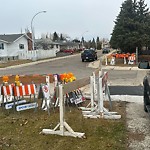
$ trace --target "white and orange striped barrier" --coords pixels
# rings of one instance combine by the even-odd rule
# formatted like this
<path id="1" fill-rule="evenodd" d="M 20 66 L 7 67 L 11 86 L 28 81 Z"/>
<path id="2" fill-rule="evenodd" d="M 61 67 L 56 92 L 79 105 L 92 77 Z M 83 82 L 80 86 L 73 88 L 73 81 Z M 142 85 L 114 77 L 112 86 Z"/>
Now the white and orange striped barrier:
<path id="1" fill-rule="evenodd" d="M 2 93 L 1 94 L 5 96 L 12 96 L 13 94 L 13 85 L 6 85 L 2 86 Z"/>
<path id="2" fill-rule="evenodd" d="M 128 64 L 135 64 L 136 57 L 134 56 L 136 55 L 132 55 L 128 57 Z"/>
<path id="3" fill-rule="evenodd" d="M 36 93 L 36 88 L 35 84 L 31 84 L 27 85 L 15 86 L 13 88 L 13 95 L 18 97 L 21 96 L 35 95 Z"/>
<path id="4" fill-rule="evenodd" d="M 3 85 L 1 88 L 1 103 L 4 103 L 9 102 L 13 100 L 13 85 L 8 85 L 10 84 L 6 85 Z"/>
<path id="5" fill-rule="evenodd" d="M 7 84 L 9 85 L 4 85 L 1 87 L 2 103 L 3 104 L 4 104 L 6 109 L 9 109 L 13 107 L 13 105 L 17 105 L 16 108 L 17 112 L 18 111 L 34 108 L 38 107 L 38 105 L 36 101 L 35 102 L 36 86 L 35 84 L 24 85 L 16 86 L 13 84 Z M 28 96 L 32 96 L 30 95 L 34 95 L 34 102 L 32 103 L 26 103 L 26 100 L 19 99 L 21 98 L 19 97 Z M 25 104 L 22 104 L 23 103 Z"/>
<path id="6" fill-rule="evenodd" d="M 30 85 L 26 85 L 14 86 L 13 89 L 13 93 L 14 97 L 27 96 L 35 95 L 34 96 L 34 102 L 27 103 L 18 105 L 16 106 L 16 110 L 19 111 L 30 109 L 35 108 L 35 110 L 38 106 L 38 102 L 37 104 L 35 97 L 36 92 L 36 88 L 35 84 L 28 84 Z"/>

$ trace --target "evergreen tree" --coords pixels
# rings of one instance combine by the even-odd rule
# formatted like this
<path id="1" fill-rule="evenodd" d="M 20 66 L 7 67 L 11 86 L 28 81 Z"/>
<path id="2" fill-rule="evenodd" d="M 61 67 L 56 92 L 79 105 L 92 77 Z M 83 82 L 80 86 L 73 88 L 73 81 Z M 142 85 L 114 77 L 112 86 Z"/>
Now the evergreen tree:
<path id="1" fill-rule="evenodd" d="M 96 46 L 99 51 L 101 48 L 101 43 L 99 37 L 97 37 L 96 42 Z"/>
<path id="2" fill-rule="evenodd" d="M 150 35 L 145 32 L 146 27 L 149 31 L 148 27 L 149 21 L 148 17 L 149 11 L 148 13 L 147 5 L 144 4 L 144 0 L 140 0 L 138 3 L 136 0 L 126 0 L 122 5 L 120 13 L 117 17 L 114 28 L 112 34 L 111 38 L 110 43 L 113 48 L 120 48 L 122 51 L 127 52 L 135 52 L 136 47 L 142 48 L 144 46 L 148 45 L 149 41 L 148 39 L 149 36 Z"/>
<path id="3" fill-rule="evenodd" d="M 61 32 L 60 37 L 60 41 L 64 41 L 65 39 L 62 34 Z"/>
<path id="4" fill-rule="evenodd" d="M 59 39 L 59 37 L 57 33 L 55 32 L 54 31 L 53 37 L 53 41 L 58 41 Z"/>
<path id="5" fill-rule="evenodd" d="M 144 0 L 140 0 L 138 3 L 138 7 L 137 11 L 138 19 L 139 25 L 138 23 L 139 33 L 139 40 L 140 46 L 142 49 L 143 45 L 145 47 L 150 46 L 150 17 L 149 8 L 148 10 L 146 3 L 145 5 Z"/>
<path id="6" fill-rule="evenodd" d="M 96 48 L 96 43 L 94 37 L 91 44 L 91 48 Z"/>
<path id="7" fill-rule="evenodd" d="M 77 39 L 73 39 L 75 40 L 73 40 L 71 41 L 75 43 L 79 43 L 81 42 Z"/>

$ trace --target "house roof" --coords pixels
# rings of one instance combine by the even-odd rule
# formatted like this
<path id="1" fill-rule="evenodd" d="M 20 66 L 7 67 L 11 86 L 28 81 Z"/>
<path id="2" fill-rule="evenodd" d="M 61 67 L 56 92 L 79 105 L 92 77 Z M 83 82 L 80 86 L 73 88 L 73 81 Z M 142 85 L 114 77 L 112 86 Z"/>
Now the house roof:
<path id="1" fill-rule="evenodd" d="M 59 43 L 55 42 L 51 41 L 53 40 L 47 39 L 35 39 L 35 43 L 37 44 L 42 43 L 55 45 L 58 44 L 59 46 Z"/>
<path id="2" fill-rule="evenodd" d="M 14 42 L 15 41 L 21 37 L 25 35 L 26 34 L 2 34 L 4 35 L 0 35 L 0 40 L 3 41 L 10 43 Z"/>
<path id="3" fill-rule="evenodd" d="M 77 43 L 70 41 L 59 41 L 58 43 L 63 46 L 67 46 L 65 45 L 72 46 L 76 46 L 80 44 L 78 43 Z"/>

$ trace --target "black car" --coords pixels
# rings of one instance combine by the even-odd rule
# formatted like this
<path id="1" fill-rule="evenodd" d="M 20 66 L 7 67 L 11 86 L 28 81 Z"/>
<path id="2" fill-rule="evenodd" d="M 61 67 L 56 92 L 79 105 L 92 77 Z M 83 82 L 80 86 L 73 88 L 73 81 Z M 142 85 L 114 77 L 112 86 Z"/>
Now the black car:
<path id="1" fill-rule="evenodd" d="M 84 50 L 81 54 L 81 58 L 83 63 L 85 60 L 87 61 L 92 60 L 92 61 L 97 60 L 97 52 L 95 50 L 91 49 L 88 49 Z"/>
<path id="2" fill-rule="evenodd" d="M 145 76 L 143 81 L 144 89 L 144 108 L 145 112 L 149 112 L 150 110 L 150 72 L 148 72 L 146 76 Z"/>
<path id="3" fill-rule="evenodd" d="M 106 54 L 110 52 L 110 49 L 106 48 L 103 48 L 102 51 L 103 54 Z"/>

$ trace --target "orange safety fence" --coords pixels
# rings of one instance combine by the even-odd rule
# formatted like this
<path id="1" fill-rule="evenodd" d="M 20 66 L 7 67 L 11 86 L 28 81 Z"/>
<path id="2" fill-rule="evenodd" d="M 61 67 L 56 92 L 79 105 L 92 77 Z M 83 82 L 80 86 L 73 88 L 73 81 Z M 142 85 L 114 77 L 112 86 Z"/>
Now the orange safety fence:
<path id="1" fill-rule="evenodd" d="M 130 56 L 134 56 L 135 58 L 135 54 L 133 52 L 132 54 L 128 53 L 124 54 L 120 54 L 116 53 L 117 54 L 111 54 L 112 57 L 119 58 L 129 58 Z"/>

